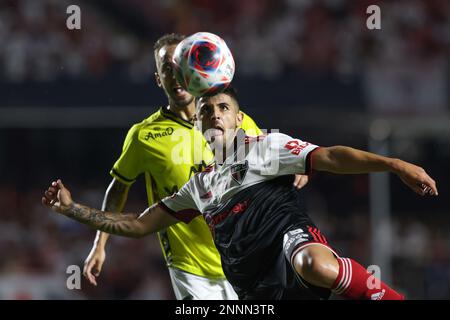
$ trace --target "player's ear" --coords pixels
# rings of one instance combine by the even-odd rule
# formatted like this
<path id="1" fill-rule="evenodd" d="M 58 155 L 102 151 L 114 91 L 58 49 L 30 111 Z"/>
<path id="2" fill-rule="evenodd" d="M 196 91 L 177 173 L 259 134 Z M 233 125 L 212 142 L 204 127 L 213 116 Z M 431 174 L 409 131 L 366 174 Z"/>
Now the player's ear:
<path id="1" fill-rule="evenodd" d="M 162 86 L 161 80 L 159 75 L 158 72 L 155 72 L 154 75 L 155 75 L 155 79 L 157 86 L 161 88 Z"/>
<path id="2" fill-rule="evenodd" d="M 243 120 L 244 114 L 240 111 L 238 111 L 236 115 L 236 124 L 237 126 L 241 126 Z"/>

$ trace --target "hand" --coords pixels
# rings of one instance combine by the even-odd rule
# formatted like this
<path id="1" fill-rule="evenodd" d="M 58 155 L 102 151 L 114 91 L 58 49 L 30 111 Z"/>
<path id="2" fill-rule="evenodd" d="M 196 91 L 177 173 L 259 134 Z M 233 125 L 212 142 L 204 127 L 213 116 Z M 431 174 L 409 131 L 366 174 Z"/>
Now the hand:
<path id="1" fill-rule="evenodd" d="M 435 181 L 426 173 L 424 169 L 418 166 L 400 160 L 395 171 L 402 181 L 407 185 L 415 192 L 423 196 L 427 194 L 437 196 L 438 192 Z"/>
<path id="2" fill-rule="evenodd" d="M 97 286 L 96 278 L 100 275 L 101 270 L 106 257 L 105 249 L 94 245 L 94 246 L 86 259 L 84 263 L 83 274 L 84 276 L 92 285 Z"/>
<path id="3" fill-rule="evenodd" d="M 69 190 L 65 188 L 61 180 L 59 178 L 57 181 L 53 181 L 50 186 L 44 194 L 44 197 L 42 197 L 42 204 L 46 206 L 59 213 L 63 214 L 73 203 Z"/>
<path id="4" fill-rule="evenodd" d="M 303 175 L 297 174 L 295 176 L 294 183 L 293 183 L 297 190 L 299 190 L 301 189 L 308 183 L 309 179 L 307 175 Z"/>

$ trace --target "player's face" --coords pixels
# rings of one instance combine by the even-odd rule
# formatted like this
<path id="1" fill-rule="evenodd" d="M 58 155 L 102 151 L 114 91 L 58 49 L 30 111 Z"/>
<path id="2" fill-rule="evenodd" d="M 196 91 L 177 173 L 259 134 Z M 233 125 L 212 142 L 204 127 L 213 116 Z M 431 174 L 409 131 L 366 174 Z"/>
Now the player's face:
<path id="1" fill-rule="evenodd" d="M 200 122 L 202 132 L 209 143 L 213 143 L 218 146 L 227 146 L 227 142 L 233 141 L 237 127 L 241 125 L 242 121 L 242 114 L 239 109 L 235 100 L 228 95 L 223 93 L 220 93 L 211 97 L 202 97 L 199 101 L 197 107 L 197 118 Z"/>
<path id="2" fill-rule="evenodd" d="M 174 75 L 172 58 L 176 47 L 176 44 L 172 45 L 167 45 L 155 52 L 155 56 L 157 71 L 155 75 L 158 86 L 162 88 L 169 100 L 169 102 L 172 106 L 174 104 L 181 107 L 186 106 L 193 102 L 194 97 L 182 88 L 176 80 Z"/>

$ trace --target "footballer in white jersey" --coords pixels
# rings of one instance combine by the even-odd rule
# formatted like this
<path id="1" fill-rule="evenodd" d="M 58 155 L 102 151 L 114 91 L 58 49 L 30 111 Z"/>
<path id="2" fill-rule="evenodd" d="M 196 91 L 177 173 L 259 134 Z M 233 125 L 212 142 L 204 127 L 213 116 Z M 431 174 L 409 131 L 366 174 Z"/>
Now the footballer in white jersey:
<path id="1" fill-rule="evenodd" d="M 297 280 L 286 256 L 291 257 L 293 248 L 298 248 L 298 244 L 320 243 L 327 245 L 326 240 L 305 212 L 303 204 L 302 193 L 292 186 L 292 176 L 296 173 L 307 174 L 310 169 L 310 156 L 319 146 L 279 133 L 273 133 L 266 136 L 248 137 L 241 129 L 236 135 L 231 152 L 222 164 L 212 164 L 203 171 L 197 174 L 175 194 L 171 197 L 163 199 L 160 204 L 178 220 L 188 223 L 199 214 L 203 215 L 212 233 L 215 244 L 221 256 L 223 270 L 228 280 L 233 286 L 240 299 L 277 299 L 314 298 Z M 331 292 L 309 286 L 311 291 L 326 299 Z M 283 240 L 286 246 L 283 251 Z"/>

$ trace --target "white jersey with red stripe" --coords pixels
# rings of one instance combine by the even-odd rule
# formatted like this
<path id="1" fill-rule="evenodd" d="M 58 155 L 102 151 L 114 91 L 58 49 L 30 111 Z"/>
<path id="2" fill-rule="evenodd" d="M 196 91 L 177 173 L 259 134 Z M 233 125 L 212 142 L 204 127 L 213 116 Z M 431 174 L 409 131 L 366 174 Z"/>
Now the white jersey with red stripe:
<path id="1" fill-rule="evenodd" d="M 160 205 L 176 218 L 187 223 L 198 215 L 202 214 L 212 233 L 215 245 L 221 256 L 222 267 L 228 280 L 233 286 L 240 299 L 259 299 L 306 298 L 304 290 L 298 287 L 298 281 L 288 265 L 291 254 L 298 246 L 311 242 L 318 242 L 317 234 L 308 232 L 305 237 L 299 237 L 301 231 L 314 230 L 315 226 L 303 209 L 302 193 L 293 187 L 294 175 L 309 173 L 311 169 L 311 153 L 319 147 L 313 144 L 278 133 L 252 138 L 239 131 L 233 143 L 235 151 L 227 157 L 223 164 L 214 164 L 194 176 L 176 194 L 161 201 Z M 295 233 L 291 236 L 286 234 L 291 231 Z"/>
<path id="2" fill-rule="evenodd" d="M 162 200 L 162 205 L 168 209 L 178 219 L 187 223 L 196 216 L 208 212 L 218 213 L 216 209 L 229 201 L 236 194 L 256 184 L 285 175 L 302 174 L 308 174 L 311 169 L 309 154 L 319 146 L 279 133 L 273 133 L 263 136 L 253 137 L 245 136 L 244 132 L 239 130 L 234 142 L 234 152 L 227 157 L 223 164 L 214 163 L 201 172 L 195 175 L 175 194 Z"/>

